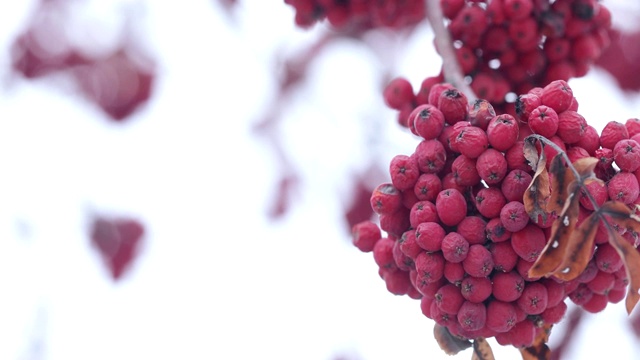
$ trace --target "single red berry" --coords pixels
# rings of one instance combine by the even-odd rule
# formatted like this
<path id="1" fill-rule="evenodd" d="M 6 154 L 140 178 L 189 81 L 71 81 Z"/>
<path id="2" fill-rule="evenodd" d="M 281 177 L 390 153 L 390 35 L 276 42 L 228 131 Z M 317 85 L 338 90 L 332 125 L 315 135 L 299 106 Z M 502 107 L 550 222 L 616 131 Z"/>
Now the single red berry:
<path id="1" fill-rule="evenodd" d="M 425 78 L 422 82 L 419 90 L 416 95 L 416 104 L 421 105 L 425 104 L 429 104 L 429 94 L 433 86 L 437 84 L 442 83 L 443 79 L 442 76 L 434 76 Z M 436 106 L 437 104 L 431 104 Z"/>
<path id="2" fill-rule="evenodd" d="M 492 289 L 491 281 L 486 277 L 476 277 L 471 276 L 464 278 L 461 282 L 460 288 L 459 290 L 464 298 L 465 299 L 471 302 L 478 303 L 485 301 L 491 295 Z"/>
<path id="3" fill-rule="evenodd" d="M 457 314 L 465 299 L 462 294 L 460 289 L 452 284 L 445 284 L 436 292 L 434 300 L 439 309 L 444 312 L 450 314 Z"/>
<path id="4" fill-rule="evenodd" d="M 526 319 L 519 322 L 510 330 L 511 335 L 512 345 L 517 348 L 523 348 L 528 347 L 532 345 L 535 339 L 536 328 L 534 323 L 530 320 Z"/>
<path id="5" fill-rule="evenodd" d="M 575 290 L 568 294 L 569 299 L 575 304 L 579 306 L 583 305 L 589 301 L 593 295 L 593 292 L 584 284 L 579 284 Z"/>
<path id="6" fill-rule="evenodd" d="M 617 164 L 621 171 L 632 172 L 640 168 L 640 144 L 634 140 L 629 139 L 625 139 L 619 141 L 614 147 L 613 151 L 614 155 L 614 162 Z"/>
<path id="7" fill-rule="evenodd" d="M 626 292 L 626 288 L 622 289 L 617 289 L 613 288 L 615 289 L 610 290 L 606 297 L 607 297 L 607 301 L 614 304 L 618 303 L 623 300 L 626 296 L 627 290 Z"/>
<path id="8" fill-rule="evenodd" d="M 444 271 L 444 278 L 452 284 L 459 286 L 463 280 L 467 275 L 463 267 L 462 262 L 454 262 L 446 261 Z"/>
<path id="9" fill-rule="evenodd" d="M 537 226 L 533 224 L 528 224 L 521 230 L 512 233 L 511 240 L 511 244 L 515 252 L 523 259 L 529 262 L 532 262 L 536 260 L 544 248 L 547 242 L 544 232 Z"/>
<path id="10" fill-rule="evenodd" d="M 457 314 L 457 318 L 459 323 L 464 330 L 473 331 L 482 329 L 485 325 L 486 321 L 486 306 L 482 303 L 474 303 L 469 301 L 465 301 L 460 308 Z"/>
<path id="11" fill-rule="evenodd" d="M 432 298 L 428 298 L 423 296 L 420 301 L 420 306 L 422 314 L 428 318 L 431 319 L 431 307 L 434 301 L 434 299 Z"/>
<path id="12" fill-rule="evenodd" d="M 500 219 L 506 230 L 514 233 L 521 230 L 525 228 L 529 221 L 529 217 L 526 211 L 522 202 L 516 201 L 511 201 L 505 205 L 502 209 L 500 213 Z"/>
<path id="13" fill-rule="evenodd" d="M 481 178 L 489 185 L 498 184 L 503 180 L 507 173 L 507 162 L 503 154 L 499 151 L 493 148 L 488 148 L 478 158 L 476 164 L 476 168 Z"/>
<path id="14" fill-rule="evenodd" d="M 419 169 L 424 173 L 438 173 L 444 168 L 447 157 L 446 150 L 440 141 L 436 140 L 425 140 L 420 142 L 416 148 L 415 152 L 417 159 Z"/>
<path id="15" fill-rule="evenodd" d="M 380 228 L 385 231 L 389 234 L 397 238 L 401 236 L 410 226 L 410 211 L 405 208 L 401 208 L 400 210 L 390 214 L 383 214 L 379 216 Z"/>
<path id="16" fill-rule="evenodd" d="M 426 252 L 422 252 L 415 258 L 415 268 L 417 272 L 417 279 L 420 279 L 420 281 L 431 282 L 435 282 L 439 280 L 443 277 L 444 266 L 445 260 L 442 254 L 439 252 L 430 253 Z"/>
<path id="17" fill-rule="evenodd" d="M 434 299 L 437 292 L 442 286 L 446 284 L 446 280 L 442 277 L 439 281 L 433 282 L 428 282 L 423 279 L 419 276 L 417 271 L 413 270 L 410 273 L 414 280 L 412 280 L 414 286 L 423 296 L 423 298 L 427 298 Z"/>
<path id="18" fill-rule="evenodd" d="M 586 121 L 583 116 L 573 111 L 568 110 L 558 114 L 558 126 L 557 135 L 567 144 L 573 144 L 578 142 L 585 133 L 587 125 Z"/>
<path id="19" fill-rule="evenodd" d="M 507 201 L 523 201 L 523 197 L 526 190 L 529 186 L 532 180 L 532 176 L 526 172 L 521 170 L 511 170 L 507 175 L 503 181 L 501 185 L 501 189 Z"/>
<path id="20" fill-rule="evenodd" d="M 600 146 L 600 139 L 596 129 L 590 125 L 586 126 L 584 134 L 578 142 L 573 145 L 578 146 L 584 149 L 588 152 L 590 156 L 595 156 L 595 152 Z"/>
<path id="21" fill-rule="evenodd" d="M 605 126 L 602 131 L 600 135 L 600 144 L 602 148 L 613 149 L 620 140 L 629 139 L 629 134 L 624 124 L 616 121 L 609 121 Z"/>
<path id="22" fill-rule="evenodd" d="M 381 268 L 390 269 L 397 269 L 393 255 L 393 249 L 395 242 L 394 240 L 385 237 L 378 240 L 375 245 L 373 249 L 373 255 L 375 263 Z"/>
<path id="23" fill-rule="evenodd" d="M 537 315 L 542 313 L 547 307 L 547 290 L 545 286 L 538 282 L 528 282 L 526 285 L 521 295 L 517 300 L 517 305 L 526 313 L 530 315 Z"/>
<path id="24" fill-rule="evenodd" d="M 499 271 L 492 276 L 493 294 L 496 299 L 507 302 L 511 302 L 516 300 L 520 297 L 525 286 L 525 280 L 515 271 L 504 273 Z"/>
<path id="25" fill-rule="evenodd" d="M 524 171 L 529 172 L 531 171 L 531 167 L 524 156 L 524 141 L 518 141 L 505 152 L 505 159 L 507 160 L 508 170 L 520 170 Z"/>
<path id="26" fill-rule="evenodd" d="M 393 213 L 399 210 L 402 205 L 402 196 L 399 190 L 394 187 L 391 183 L 384 183 L 375 188 L 370 199 L 372 209 L 379 215 Z"/>
<path id="27" fill-rule="evenodd" d="M 595 276 L 592 280 L 586 283 L 587 287 L 595 294 L 606 295 L 614 286 L 615 281 L 615 277 L 612 273 L 600 271 L 598 271 Z"/>
<path id="28" fill-rule="evenodd" d="M 412 87 L 410 83 L 407 79 L 399 77 L 392 80 L 385 88 L 383 94 L 384 100 L 387 105 L 388 106 L 393 109 L 400 110 L 404 104 L 412 103 L 414 100 L 414 95 Z"/>
<path id="29" fill-rule="evenodd" d="M 538 280 L 542 278 L 540 277 L 530 277 L 529 275 L 529 271 L 533 265 L 534 263 L 535 262 L 530 262 L 520 257 L 517 264 L 516 265 L 516 271 L 522 276 L 525 281 L 529 282 L 533 282 Z"/>
<path id="30" fill-rule="evenodd" d="M 416 235 L 416 230 L 407 230 L 397 241 L 398 246 L 401 252 L 414 261 L 417 256 L 423 249 L 418 245 Z"/>
<path id="31" fill-rule="evenodd" d="M 409 117 L 409 121 L 413 124 L 416 134 L 427 140 L 436 139 L 440 134 L 444 128 L 445 122 L 444 116 L 440 110 L 434 106 L 429 104 L 419 106 L 414 109 Z"/>
<path id="32" fill-rule="evenodd" d="M 494 108 L 488 100 L 482 99 L 478 99 L 470 105 L 468 119 L 471 125 L 476 126 L 484 130 L 486 130 L 490 121 L 497 115 Z"/>
<path id="33" fill-rule="evenodd" d="M 504 114 L 497 116 L 490 121 L 487 130 L 487 135 L 489 143 L 495 150 L 506 151 L 518 141 L 519 130 L 518 124 L 514 117 L 508 114 Z"/>
<path id="34" fill-rule="evenodd" d="M 396 241 L 395 240 L 394 246 L 392 252 L 397 268 L 402 271 L 407 272 L 413 269 L 414 265 L 414 260 L 403 252 L 400 247 L 401 243 L 400 241 L 401 237 Z M 423 250 L 416 246 L 418 251 L 414 256 L 414 258 Z"/>
<path id="35" fill-rule="evenodd" d="M 585 209 L 594 211 L 594 207 L 590 199 L 586 195 L 585 191 L 589 191 L 589 192 L 595 201 L 598 207 L 602 206 L 608 199 L 608 192 L 607 187 L 604 182 L 596 181 L 590 181 L 585 184 L 585 188 L 581 192 L 580 203 Z"/>
<path id="36" fill-rule="evenodd" d="M 455 88 L 443 91 L 439 98 L 437 106 L 443 114 L 445 119 L 446 123 L 452 125 L 460 121 L 466 120 L 468 113 L 468 101 L 466 96 Z"/>
<path id="37" fill-rule="evenodd" d="M 616 249 L 607 242 L 598 246 L 595 255 L 595 262 L 599 270 L 605 272 L 614 273 L 619 270 L 623 268 L 623 263 L 621 258 Z"/>
<path id="38" fill-rule="evenodd" d="M 567 110 L 572 102 L 573 96 L 572 90 L 565 80 L 556 80 L 551 82 L 543 88 L 541 99 L 542 104 L 551 107 L 559 114 Z"/>
<path id="39" fill-rule="evenodd" d="M 352 227 L 352 237 L 353 243 L 360 251 L 365 252 L 369 252 L 373 251 L 374 246 L 381 237 L 381 233 L 379 227 L 374 223 L 370 221 L 364 221 L 357 224 Z"/>
<path id="40" fill-rule="evenodd" d="M 640 119 L 636 118 L 629 118 L 625 123 L 625 127 L 627 130 L 629 137 L 632 137 L 637 134 L 640 134 Z"/>
<path id="41" fill-rule="evenodd" d="M 490 187 L 479 190 L 474 199 L 475 204 L 476 208 L 481 215 L 487 218 L 493 218 L 499 216 L 501 210 L 507 202 L 503 194 L 500 189 L 494 187 Z"/>
<path id="42" fill-rule="evenodd" d="M 469 126 L 462 129 L 453 140 L 455 142 L 455 146 L 461 154 L 471 159 L 477 158 L 489 145 L 485 131 L 478 127 L 473 126 Z"/>
<path id="43" fill-rule="evenodd" d="M 426 222 L 439 222 L 439 219 L 437 215 L 437 210 L 435 204 L 429 201 L 419 201 L 413 205 L 410 211 L 410 216 L 409 223 L 412 228 L 417 228 L 419 224 Z"/>
<path id="44" fill-rule="evenodd" d="M 583 309 L 591 313 L 597 313 L 603 311 L 606 307 L 608 303 L 608 299 L 607 295 L 594 293 L 588 301 L 582 305 Z"/>
<path id="45" fill-rule="evenodd" d="M 517 254 L 513 249 L 511 245 L 510 241 L 502 241 L 504 242 L 491 243 L 487 246 L 492 256 L 494 263 L 494 270 L 502 272 L 510 272 L 515 268 L 519 258 Z"/>
<path id="46" fill-rule="evenodd" d="M 540 314 L 541 317 L 545 324 L 549 325 L 559 323 L 563 318 L 568 308 L 565 302 L 562 301 L 557 304 L 551 307 L 547 307 L 544 312 Z"/>
<path id="47" fill-rule="evenodd" d="M 460 155 L 455 158 L 452 164 L 451 172 L 457 184 L 463 187 L 474 186 L 479 183 L 481 179 L 476 167 L 476 160 L 468 157 L 464 155 Z"/>
<path id="48" fill-rule="evenodd" d="M 438 104 L 440 97 L 443 93 L 444 91 L 454 89 L 454 88 L 451 84 L 447 83 L 440 83 L 432 85 L 428 98 L 428 103 L 435 106 L 439 107 Z"/>
<path id="49" fill-rule="evenodd" d="M 516 112 L 518 119 L 522 122 L 528 122 L 530 115 L 533 110 L 541 105 L 541 100 L 537 95 L 531 94 L 523 94 L 518 97 L 515 104 L 516 108 Z"/>
<path id="50" fill-rule="evenodd" d="M 490 252 L 483 245 L 477 244 L 470 245 L 467 256 L 463 261 L 463 267 L 468 274 L 475 277 L 484 277 L 489 275 L 493 271 L 494 263 Z"/>
<path id="51" fill-rule="evenodd" d="M 446 234 L 444 229 L 436 222 L 424 222 L 419 224 L 416 228 L 415 233 L 416 242 L 418 246 L 425 250 L 429 252 L 435 252 L 441 250 L 442 242 Z"/>
<path id="52" fill-rule="evenodd" d="M 512 329 L 516 324 L 516 314 L 513 303 L 496 300 L 493 300 L 487 303 L 487 315 L 486 326 L 490 329 L 500 333 L 506 332 Z"/>
<path id="53" fill-rule="evenodd" d="M 435 201 L 438 194 L 442 189 L 442 184 L 440 179 L 436 174 L 426 173 L 419 176 L 414 186 L 414 193 L 419 201 Z"/>
<path id="54" fill-rule="evenodd" d="M 416 158 L 415 156 L 397 155 L 391 160 L 389 169 L 392 183 L 395 188 L 402 190 L 413 188 L 420 174 Z"/>
<path id="55" fill-rule="evenodd" d="M 512 233 L 505 228 L 501 221 L 500 217 L 496 217 L 489 220 L 486 227 L 486 233 L 488 239 L 495 243 L 503 242 L 510 239 Z"/>
<path id="56" fill-rule="evenodd" d="M 393 294 L 398 296 L 405 295 L 409 292 L 412 287 L 409 277 L 409 273 L 405 271 L 384 271 L 382 277 L 385 282 L 386 287 L 389 292 Z"/>
<path id="57" fill-rule="evenodd" d="M 548 278 L 544 278 L 539 281 L 546 287 L 548 296 L 548 307 L 552 307 L 557 305 L 562 302 L 565 298 L 565 289 L 564 285 L 555 280 Z"/>
<path id="58" fill-rule="evenodd" d="M 575 163 L 577 160 L 585 158 L 590 157 L 590 154 L 584 149 L 578 146 L 569 146 L 567 149 L 566 153 L 571 163 Z"/>
<path id="59" fill-rule="evenodd" d="M 565 38 L 554 38 L 552 39 L 547 39 L 544 43 L 543 47 L 546 57 L 549 62 L 557 62 L 566 59 L 569 55 L 571 48 L 571 44 L 569 40 Z"/>
<path id="60" fill-rule="evenodd" d="M 631 204 L 637 199 L 640 192 L 637 179 L 634 174 L 625 172 L 620 172 L 611 179 L 608 184 L 608 188 L 609 198 L 612 200 L 621 201 L 627 204 Z"/>
<path id="61" fill-rule="evenodd" d="M 482 217 L 476 216 L 467 216 L 457 225 L 456 230 L 459 234 L 463 236 L 471 245 L 476 244 L 484 244 L 486 241 L 486 221 Z"/>
<path id="62" fill-rule="evenodd" d="M 452 189 L 441 190 L 436 199 L 436 209 L 441 222 L 448 226 L 455 226 L 467 215 L 467 204 L 464 197 L 460 191 Z"/>
<path id="63" fill-rule="evenodd" d="M 529 116 L 528 121 L 530 129 L 535 133 L 543 136 L 549 138 L 555 135 L 558 129 L 559 121 L 558 115 L 553 108 L 543 105 L 541 105 L 534 109 Z"/>
<path id="64" fill-rule="evenodd" d="M 469 251 L 470 246 L 466 239 L 459 234 L 455 232 L 449 232 L 443 239 L 441 244 L 442 254 L 447 261 L 455 263 L 460 263 L 466 258 Z"/>

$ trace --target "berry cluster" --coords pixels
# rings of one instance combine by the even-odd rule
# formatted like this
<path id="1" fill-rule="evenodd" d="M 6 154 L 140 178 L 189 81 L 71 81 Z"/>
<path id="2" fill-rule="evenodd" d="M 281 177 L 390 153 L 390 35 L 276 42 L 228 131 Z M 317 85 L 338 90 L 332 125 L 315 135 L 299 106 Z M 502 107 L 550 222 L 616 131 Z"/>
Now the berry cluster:
<path id="1" fill-rule="evenodd" d="M 387 0 L 383 1 L 365 0 L 284 0 L 285 3 L 295 8 L 295 21 L 297 26 L 305 28 L 312 26 L 317 22 L 326 19 L 333 27 L 338 29 L 361 30 L 380 27 L 400 28 L 417 24 L 425 18 L 425 0 Z"/>
<path id="2" fill-rule="evenodd" d="M 377 186 L 370 199 L 371 207 L 379 216 L 379 226 L 368 220 L 353 227 L 353 242 L 361 251 L 371 252 L 390 293 L 420 299 L 423 314 L 456 335 L 468 339 L 495 337 L 500 344 L 521 347 L 530 346 L 542 326 L 559 322 L 567 309 L 566 298 L 590 312 L 600 312 L 610 302 L 615 304 L 624 298 L 628 281 L 623 261 L 609 243 L 605 227 L 601 224 L 596 237 L 592 258 L 583 273 L 569 282 L 554 277 L 530 278 L 529 270 L 546 245 L 554 219 L 554 213 L 545 222 L 532 220 L 525 210 L 523 196 L 534 174 L 523 153 L 524 137 L 536 133 L 548 138 L 566 152 L 571 161 L 590 156 L 598 157 L 597 175 L 608 183 L 590 182 L 588 189 L 599 206 L 611 198 L 631 205 L 638 202 L 640 167 L 640 120 L 632 119 L 625 124 L 610 122 L 599 135 L 578 112 L 578 104 L 570 87 L 562 80 L 557 80 L 542 88 L 536 87 L 517 99 L 517 115 L 497 114 L 491 103 L 484 99 L 468 104 L 466 96 L 448 84 L 433 84 L 423 103 L 410 111 L 407 124 L 412 133 L 422 138 L 412 155 L 396 155 L 389 164 L 391 182 Z M 584 220 L 595 208 L 585 195 L 581 200 L 579 221 Z M 404 95 L 401 91 L 385 93 L 385 99 L 392 104 Z M 620 228 L 620 233 L 637 246 L 637 234 Z M 548 159 L 552 159 L 556 151 L 547 145 L 544 149 Z"/>

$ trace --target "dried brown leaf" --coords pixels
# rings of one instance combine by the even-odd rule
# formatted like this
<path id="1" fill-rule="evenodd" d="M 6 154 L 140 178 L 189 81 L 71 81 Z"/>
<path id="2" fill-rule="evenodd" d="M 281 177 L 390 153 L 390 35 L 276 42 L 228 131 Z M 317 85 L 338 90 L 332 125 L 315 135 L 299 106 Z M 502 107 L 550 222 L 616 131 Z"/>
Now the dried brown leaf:
<path id="1" fill-rule="evenodd" d="M 472 360 L 495 360 L 494 355 L 490 346 L 486 339 L 481 337 L 474 340 L 473 345 Z"/>
<path id="2" fill-rule="evenodd" d="M 567 252 L 571 245 L 571 237 L 576 227 L 579 213 L 579 206 L 578 185 L 574 181 L 570 186 L 569 195 L 558 219 L 553 223 L 549 241 L 548 242 L 538 258 L 530 269 L 528 273 L 530 277 L 534 277 L 549 276 L 559 269 L 565 260 Z"/>
<path id="3" fill-rule="evenodd" d="M 450 355 L 454 355 L 461 351 L 466 349 L 472 346 L 472 343 L 468 340 L 457 337 L 451 334 L 447 328 L 438 324 L 436 324 L 434 328 L 434 338 L 438 343 L 440 347 L 446 354 Z"/>
<path id="4" fill-rule="evenodd" d="M 551 357 L 551 351 L 547 345 L 547 342 L 551 331 L 552 325 L 546 323 L 543 327 L 542 331 L 540 331 L 536 337 L 532 346 L 525 348 L 520 349 L 523 360 L 549 360 Z"/>
<path id="5" fill-rule="evenodd" d="M 556 277 L 565 281 L 569 281 L 579 276 L 586 268 L 592 256 L 592 252 L 595 238 L 601 217 L 598 213 L 593 213 L 583 221 L 575 230 L 571 232 L 565 252 L 563 261 L 560 265 L 555 273 Z"/>
<path id="6" fill-rule="evenodd" d="M 640 216 L 636 212 L 636 207 L 632 210 L 625 204 L 621 202 L 617 201 L 608 201 L 601 206 L 600 211 L 604 214 L 609 216 L 615 220 L 617 224 L 628 229 L 631 229 L 636 232 L 640 233 Z"/>
<path id="7" fill-rule="evenodd" d="M 587 157 L 586 158 L 582 158 L 573 163 L 573 166 L 580 176 L 581 179 L 585 179 L 595 177 L 594 170 L 599 161 L 596 157 Z"/>
<path id="8" fill-rule="evenodd" d="M 540 219 L 545 223 L 549 214 L 546 210 L 546 203 L 550 195 L 550 188 L 549 175 L 546 168 L 546 155 L 541 149 L 540 156 L 533 142 L 536 139 L 525 141 L 523 150 L 525 157 L 535 172 L 533 176 L 532 180 L 524 194 L 523 201 L 526 211 L 532 220 L 537 223 Z"/>
<path id="9" fill-rule="evenodd" d="M 575 179 L 573 172 L 565 165 L 562 154 L 558 154 L 553 158 L 548 170 L 552 174 L 551 181 L 551 192 L 549 200 L 547 203 L 546 210 L 551 213 L 554 212 L 559 215 L 566 205 L 566 201 L 570 193 L 569 184 L 573 183 Z"/>

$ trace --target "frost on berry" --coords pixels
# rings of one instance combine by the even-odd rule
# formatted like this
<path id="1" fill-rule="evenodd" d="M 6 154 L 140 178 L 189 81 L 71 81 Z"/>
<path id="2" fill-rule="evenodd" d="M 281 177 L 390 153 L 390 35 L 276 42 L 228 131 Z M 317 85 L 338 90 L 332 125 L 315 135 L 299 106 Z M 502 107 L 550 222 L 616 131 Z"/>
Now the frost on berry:
<path id="1" fill-rule="evenodd" d="M 525 287 L 521 295 L 517 300 L 517 305 L 529 315 L 536 315 L 542 313 L 547 307 L 548 298 L 547 297 L 547 290 L 545 286 L 538 282 L 528 282 Z"/>
<path id="2" fill-rule="evenodd" d="M 609 121 L 605 126 L 602 131 L 600 135 L 600 144 L 602 148 L 612 149 L 613 150 L 616 144 L 621 140 L 628 139 L 629 135 L 627 130 L 624 124 L 614 121 Z"/>
<path id="3" fill-rule="evenodd" d="M 443 239 L 441 245 L 442 253 L 445 259 L 450 262 L 456 263 L 460 263 L 467 257 L 469 250 L 470 246 L 466 239 L 459 234 L 455 232 L 448 232 Z"/>
<path id="4" fill-rule="evenodd" d="M 484 277 L 489 275 L 493 271 L 494 263 L 490 252 L 483 245 L 477 244 L 470 245 L 467 256 L 463 261 L 463 267 L 468 274 L 475 277 Z"/>
<path id="5" fill-rule="evenodd" d="M 482 217 L 476 216 L 466 216 L 457 226 L 456 231 L 461 235 L 471 244 L 484 244 L 486 240 L 486 221 Z"/>
<path id="6" fill-rule="evenodd" d="M 519 129 L 517 122 L 514 117 L 508 114 L 504 114 L 497 116 L 490 121 L 487 130 L 487 135 L 489 143 L 495 150 L 506 151 L 518 141 Z"/>
<path id="7" fill-rule="evenodd" d="M 418 144 L 415 151 L 416 157 L 417 155 L 418 166 L 421 171 L 425 173 L 439 173 L 444 167 L 447 156 L 445 149 L 441 142 L 437 140 L 424 140 Z"/>
<path id="8" fill-rule="evenodd" d="M 460 191 L 453 189 L 446 189 L 439 193 L 436 199 L 436 209 L 441 222 L 448 226 L 455 226 L 467 215 L 467 204 L 464 197 Z"/>
<path id="9" fill-rule="evenodd" d="M 352 227 L 352 239 L 353 243 L 360 251 L 365 252 L 369 252 L 373 251 L 374 246 L 377 241 L 381 238 L 381 233 L 379 227 L 374 223 L 370 221 L 364 221 L 357 224 Z"/>
<path id="10" fill-rule="evenodd" d="M 500 183 L 503 180 L 507 173 L 507 161 L 502 153 L 492 148 L 488 148 L 478 158 L 476 164 L 476 168 L 480 176 L 487 184 L 492 185 Z"/>
<path id="11" fill-rule="evenodd" d="M 385 183 L 376 187 L 371 197 L 370 201 L 372 209 L 378 214 L 390 214 L 399 210 L 402 205 L 402 194 L 390 183 Z"/>

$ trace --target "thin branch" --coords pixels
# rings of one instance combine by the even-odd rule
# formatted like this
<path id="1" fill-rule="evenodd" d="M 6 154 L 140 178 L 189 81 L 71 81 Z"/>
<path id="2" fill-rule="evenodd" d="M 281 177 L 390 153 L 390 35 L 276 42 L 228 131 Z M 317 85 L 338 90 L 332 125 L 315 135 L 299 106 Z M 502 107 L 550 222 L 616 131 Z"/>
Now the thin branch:
<path id="1" fill-rule="evenodd" d="M 440 0 L 426 0 L 427 16 L 435 35 L 435 40 L 436 46 L 443 60 L 443 70 L 445 81 L 451 84 L 463 93 L 464 93 L 470 102 L 474 102 L 477 97 L 469 85 L 465 82 L 464 75 L 458 62 L 452 40 L 448 30 L 445 26 L 443 20 L 444 18 L 440 3 Z"/>

